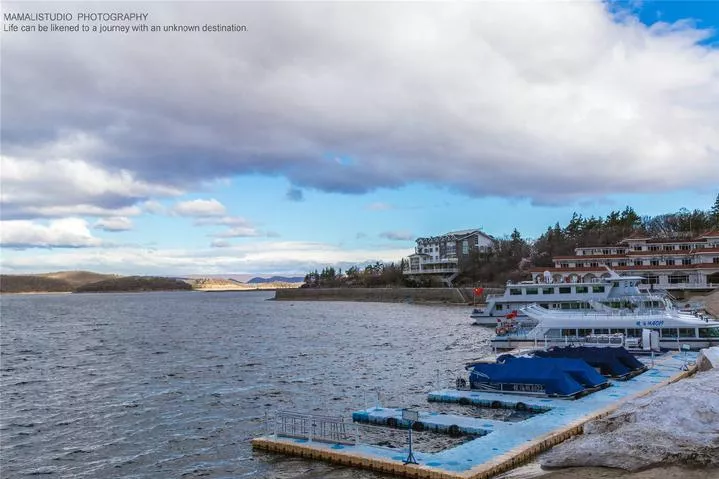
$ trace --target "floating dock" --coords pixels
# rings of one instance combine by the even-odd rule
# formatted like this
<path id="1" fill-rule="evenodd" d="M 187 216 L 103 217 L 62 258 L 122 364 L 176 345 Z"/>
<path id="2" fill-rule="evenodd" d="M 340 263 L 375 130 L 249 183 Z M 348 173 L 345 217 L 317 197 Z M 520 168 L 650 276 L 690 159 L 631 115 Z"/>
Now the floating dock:
<path id="1" fill-rule="evenodd" d="M 252 440 L 254 448 L 312 459 L 332 462 L 406 477 L 436 479 L 487 479 L 525 463 L 538 454 L 583 431 L 583 425 L 588 421 L 609 415 L 626 400 L 645 395 L 662 386 L 693 374 L 696 353 L 677 353 L 656 358 L 653 365 L 646 372 L 627 381 L 610 381 L 612 386 L 575 400 L 557 399 L 465 390 L 446 389 L 430 392 L 427 400 L 542 412 L 519 422 L 507 422 L 421 411 L 419 419 L 424 430 L 444 432 L 454 425 L 463 433 L 478 437 L 455 447 L 434 453 L 413 452 L 418 464 L 404 464 L 408 451 L 363 444 L 332 443 L 270 435 Z M 371 408 L 354 413 L 354 418 L 360 422 L 387 424 L 391 417 L 395 426 L 402 427 L 401 410 L 393 408 Z"/>

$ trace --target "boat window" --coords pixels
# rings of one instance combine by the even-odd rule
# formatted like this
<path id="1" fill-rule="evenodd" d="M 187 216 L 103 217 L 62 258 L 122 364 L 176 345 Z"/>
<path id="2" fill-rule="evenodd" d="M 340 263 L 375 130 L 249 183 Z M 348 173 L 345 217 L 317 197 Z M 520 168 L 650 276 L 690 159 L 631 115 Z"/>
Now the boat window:
<path id="1" fill-rule="evenodd" d="M 592 334 L 592 330 L 590 329 L 579 329 L 578 331 L 578 335 L 583 337 L 584 336 L 588 336 Z"/>
<path id="2" fill-rule="evenodd" d="M 561 309 L 570 309 L 570 303 L 561 303 L 560 306 L 561 304 Z"/>
<path id="3" fill-rule="evenodd" d="M 571 287 L 559 287 L 559 293 L 562 294 L 570 294 L 571 292 Z"/>
<path id="4" fill-rule="evenodd" d="M 613 283 L 613 287 L 619 287 L 619 283 L 616 281 L 614 282 Z"/>
<path id="5" fill-rule="evenodd" d="M 579 309 L 580 306 L 579 303 L 571 303 L 570 307 L 572 308 L 570 309 Z"/>
<path id="6" fill-rule="evenodd" d="M 526 294 L 529 295 L 537 295 L 538 293 L 538 289 L 536 288 L 527 288 L 526 290 Z"/>
<path id="7" fill-rule="evenodd" d="M 542 290 L 542 294 L 554 294 L 554 288 L 543 288 Z"/>
<path id="8" fill-rule="evenodd" d="M 592 287 L 592 291 L 595 293 L 603 293 L 605 290 L 605 286 L 601 285 L 596 285 Z"/>
<path id="9" fill-rule="evenodd" d="M 594 334 L 609 334 L 609 329 L 595 329 L 594 332 Z"/>
<path id="10" fill-rule="evenodd" d="M 682 338 L 691 338 L 695 337 L 695 329 L 693 328 L 679 328 L 679 337 Z"/>
<path id="11" fill-rule="evenodd" d="M 584 286 L 577 286 L 576 289 L 576 293 L 587 293 L 588 291 L 588 287 Z"/>
<path id="12" fill-rule="evenodd" d="M 642 333 L 641 329 L 627 329 L 626 331 L 626 335 L 629 337 L 642 337 Z"/>
<path id="13" fill-rule="evenodd" d="M 623 329 L 619 329 L 613 328 L 611 329 L 610 330 L 610 334 L 625 334 L 625 330 Z"/>
<path id="14" fill-rule="evenodd" d="M 498 311 L 503 309 L 503 305 L 501 304 L 496 304 L 495 309 Z"/>
<path id="15" fill-rule="evenodd" d="M 546 309 L 549 309 L 549 304 L 547 303 L 540 303 L 539 306 Z"/>
<path id="16" fill-rule="evenodd" d="M 672 338 L 676 338 L 677 336 L 677 329 L 675 328 L 664 328 L 660 329 L 660 337 L 666 338 L 668 337 Z"/>
<path id="17" fill-rule="evenodd" d="M 522 290 L 517 288 L 511 288 L 510 291 L 510 295 L 520 295 L 522 294 Z"/>
<path id="18" fill-rule="evenodd" d="M 699 331 L 699 337 L 704 338 L 719 338 L 719 328 L 715 327 L 713 328 L 700 328 Z"/>

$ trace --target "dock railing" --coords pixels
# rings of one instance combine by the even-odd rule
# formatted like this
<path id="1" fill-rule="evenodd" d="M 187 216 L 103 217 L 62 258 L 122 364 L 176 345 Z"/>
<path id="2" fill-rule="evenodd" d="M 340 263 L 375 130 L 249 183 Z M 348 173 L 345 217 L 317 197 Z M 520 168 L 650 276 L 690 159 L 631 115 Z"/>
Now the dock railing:
<path id="1" fill-rule="evenodd" d="M 267 435 L 286 437 L 322 442 L 355 445 L 359 440 L 359 430 L 356 424 L 349 422 L 345 422 L 344 418 L 340 417 L 300 413 L 288 411 L 278 411 L 272 416 L 266 414 L 265 426 Z"/>

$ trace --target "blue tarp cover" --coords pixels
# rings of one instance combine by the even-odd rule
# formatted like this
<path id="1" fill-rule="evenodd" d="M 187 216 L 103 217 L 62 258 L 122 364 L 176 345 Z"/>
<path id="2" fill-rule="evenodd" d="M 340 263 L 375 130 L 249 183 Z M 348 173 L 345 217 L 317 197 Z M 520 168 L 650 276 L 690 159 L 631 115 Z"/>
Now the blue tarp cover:
<path id="1" fill-rule="evenodd" d="M 647 368 L 623 347 L 597 347 L 575 346 L 567 346 L 565 347 L 552 347 L 547 350 L 534 352 L 534 355 L 540 357 L 567 358 L 575 358 L 582 359 L 592 366 L 599 369 L 603 375 L 613 377 L 621 377 L 636 371 L 640 371 Z"/>
<path id="2" fill-rule="evenodd" d="M 488 388 L 501 386 L 504 391 L 543 393 L 549 395 L 570 396 L 583 392 L 585 389 L 605 385 L 608 381 L 582 360 L 558 358 L 536 358 L 514 357 L 510 355 L 504 355 L 502 363 L 479 363 L 472 366 L 470 370 L 470 384 L 472 388 Z"/>

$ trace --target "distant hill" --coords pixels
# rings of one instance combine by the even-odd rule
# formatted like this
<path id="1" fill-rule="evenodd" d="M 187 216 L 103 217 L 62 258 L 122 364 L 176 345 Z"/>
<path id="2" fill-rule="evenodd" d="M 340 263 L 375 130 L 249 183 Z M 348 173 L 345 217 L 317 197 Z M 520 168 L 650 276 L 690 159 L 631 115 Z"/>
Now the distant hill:
<path id="1" fill-rule="evenodd" d="M 291 277 L 277 276 L 273 276 L 269 278 L 254 277 L 246 282 L 250 284 L 267 283 L 304 283 L 304 277 Z"/>
<path id="2" fill-rule="evenodd" d="M 170 278 L 156 277 L 132 276 L 120 277 L 87 284 L 77 288 L 76 292 L 80 293 L 99 292 L 133 292 L 154 291 L 193 290 L 192 286 L 186 282 Z"/>
<path id="3" fill-rule="evenodd" d="M 0 275 L 0 292 L 5 293 L 51 292 L 72 292 L 76 287 L 66 280 L 49 277 L 45 277 L 38 275 Z"/>
<path id="4" fill-rule="evenodd" d="M 112 274 L 103 274 L 86 271 L 58 271 L 60 272 L 45 273 L 36 275 L 36 276 L 61 280 L 65 281 L 74 287 L 81 286 L 90 283 L 121 277 L 120 275 Z"/>

